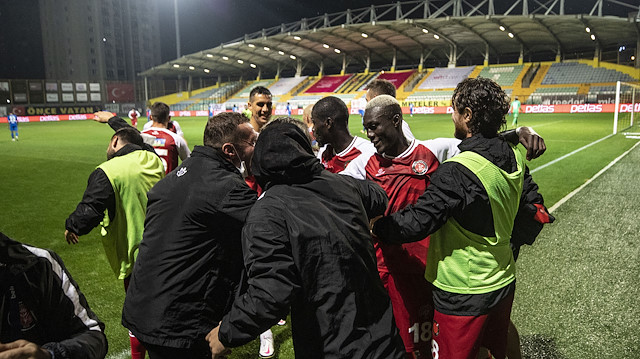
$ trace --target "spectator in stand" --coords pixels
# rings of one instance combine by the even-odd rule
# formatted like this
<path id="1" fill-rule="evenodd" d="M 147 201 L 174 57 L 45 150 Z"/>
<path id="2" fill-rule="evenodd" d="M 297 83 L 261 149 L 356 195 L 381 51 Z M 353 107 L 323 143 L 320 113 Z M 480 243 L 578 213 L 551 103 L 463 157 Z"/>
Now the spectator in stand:
<path id="1" fill-rule="evenodd" d="M 394 84 L 387 80 L 381 79 L 374 79 L 367 87 L 367 91 L 365 97 L 367 102 L 371 101 L 374 98 L 379 95 L 389 95 L 396 99 L 396 88 Z M 415 138 L 407 122 L 402 119 L 402 131 L 409 142 L 415 139 Z"/>
<path id="2" fill-rule="evenodd" d="M 104 331 L 104 325 L 91 310 L 83 294 L 60 258 L 56 253 L 17 242 L 0 233 L 0 358 L 42 358 L 99 359 L 104 358 L 107 352 L 107 341 Z"/>
<path id="3" fill-rule="evenodd" d="M 7 117 L 9 126 L 9 128 L 11 133 L 12 141 L 14 141 L 18 140 L 18 119 L 16 115 L 12 112 L 11 111 Z M 15 132 L 15 136 L 14 138 L 14 134 Z"/>
<path id="4" fill-rule="evenodd" d="M 123 325 L 131 330 L 145 345 L 151 359 L 164 358 L 212 358 L 205 337 L 219 322 L 231 306 L 243 269 L 243 257 L 240 236 L 247 214 L 257 199 L 256 193 L 247 186 L 238 169 L 243 161 L 250 165 L 257 134 L 243 114 L 223 112 L 209 119 L 204 132 L 204 145 L 195 147 L 191 157 L 186 160 L 174 171 L 152 188 L 148 195 L 149 200 L 143 238 L 123 310 Z"/>
<path id="5" fill-rule="evenodd" d="M 150 127 L 141 133 L 155 137 L 153 145 L 156 152 L 162 160 L 167 174 L 174 170 L 178 165 L 178 158 L 183 161 L 190 156 L 190 151 L 186 142 L 182 136 L 180 136 L 168 129 L 171 117 L 169 106 L 161 102 L 156 102 L 151 107 L 151 113 L 152 123 Z"/>
<path id="6" fill-rule="evenodd" d="M 65 240 L 70 244 L 77 244 L 79 236 L 87 234 L 100 224 L 103 244 L 107 258 L 117 278 L 123 280 L 126 291 L 143 232 L 144 221 L 147 203 L 147 193 L 164 175 L 164 168 L 161 160 L 154 152 L 143 149 L 144 144 L 140 132 L 135 128 L 128 126 L 118 130 L 112 137 L 107 150 L 107 161 L 98 166 L 91 174 L 82 200 L 66 220 Z M 145 351 L 136 338 L 130 335 L 132 355 L 133 359 L 144 358 Z"/>
<path id="7" fill-rule="evenodd" d="M 293 342 L 296 358 L 377 358 L 400 359 L 403 355 L 402 344 L 394 325 L 391 305 L 376 271 L 376 260 L 368 229 L 368 219 L 382 213 L 386 206 L 386 196 L 380 187 L 368 181 L 360 181 L 326 172 L 314 156 L 304 123 L 284 116 L 266 124 L 256 144 L 252 169 L 265 191 L 250 212 L 242 232 L 242 242 L 248 281 L 248 289 L 234 301 L 230 311 L 207 337 L 214 358 L 225 352 L 225 346 L 240 346 L 250 341 L 257 335 L 274 324 L 291 309 Z"/>
<path id="8" fill-rule="evenodd" d="M 128 116 L 131 120 L 131 125 L 136 128 L 137 128 L 138 117 L 140 117 L 140 113 L 134 108 L 133 108 L 129 111 Z"/>

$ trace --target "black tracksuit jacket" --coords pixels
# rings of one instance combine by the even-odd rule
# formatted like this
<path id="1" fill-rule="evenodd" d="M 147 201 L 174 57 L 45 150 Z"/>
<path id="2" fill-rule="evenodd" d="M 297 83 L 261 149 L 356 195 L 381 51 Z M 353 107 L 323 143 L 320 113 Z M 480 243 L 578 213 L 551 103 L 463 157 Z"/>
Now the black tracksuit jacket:
<path id="1" fill-rule="evenodd" d="M 52 352 L 56 359 L 85 359 L 104 358 L 107 352 L 107 340 L 104 333 L 104 325 L 90 309 L 85 298 L 58 255 L 51 251 L 25 245 L 10 239 L 0 232 L 0 343 L 7 343 L 20 339 L 30 341 Z"/>

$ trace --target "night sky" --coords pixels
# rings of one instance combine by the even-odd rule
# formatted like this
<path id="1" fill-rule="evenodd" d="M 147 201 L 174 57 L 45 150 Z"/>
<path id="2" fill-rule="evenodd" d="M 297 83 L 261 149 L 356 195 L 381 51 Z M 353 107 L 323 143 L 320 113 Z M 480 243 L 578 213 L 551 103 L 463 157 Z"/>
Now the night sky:
<path id="1" fill-rule="evenodd" d="M 214 47 L 256 31 L 286 23 L 294 22 L 306 17 L 310 18 L 327 13 L 341 12 L 347 9 L 355 9 L 367 7 L 373 4 L 388 4 L 392 1 L 368 0 L 335 1 L 317 0 L 178 0 L 181 44 L 181 55 L 188 54 Z M 0 11 L 0 78 L 21 79 L 37 79 L 44 78 L 44 65 L 38 5 L 38 0 L 2 0 Z M 174 7 L 174 0 L 153 0 L 159 3 L 162 46 L 162 63 L 176 58 Z M 579 9 L 588 14 L 596 0 L 566 0 L 566 12 L 573 13 Z M 619 6 L 605 4 L 605 12 L 612 10 L 625 17 L 627 11 Z M 512 4 L 513 1 L 496 1 L 496 12 L 506 11 L 499 4 Z M 636 0 L 622 0 L 630 3 Z"/>

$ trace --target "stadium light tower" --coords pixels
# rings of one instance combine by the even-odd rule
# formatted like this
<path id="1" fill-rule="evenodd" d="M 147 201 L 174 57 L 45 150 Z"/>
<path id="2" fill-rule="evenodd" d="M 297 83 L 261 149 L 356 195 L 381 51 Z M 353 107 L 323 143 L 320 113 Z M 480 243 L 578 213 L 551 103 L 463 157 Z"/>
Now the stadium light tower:
<path id="1" fill-rule="evenodd" d="M 177 55 L 176 59 L 179 59 L 181 56 L 180 42 L 179 23 L 178 4 L 178 0 L 174 0 L 174 8 L 176 36 L 176 47 Z"/>

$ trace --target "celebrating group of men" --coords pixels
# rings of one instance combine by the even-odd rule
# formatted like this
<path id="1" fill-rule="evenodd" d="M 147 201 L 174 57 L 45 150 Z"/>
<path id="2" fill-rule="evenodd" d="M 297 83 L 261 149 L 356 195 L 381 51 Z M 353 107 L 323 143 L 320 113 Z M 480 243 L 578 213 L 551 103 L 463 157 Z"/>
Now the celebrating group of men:
<path id="1" fill-rule="evenodd" d="M 119 120 L 100 113 L 95 116 L 117 129 L 109 144 L 107 160 L 92 173 L 82 202 L 67 221 L 66 239 L 72 244 L 102 220 L 103 243 L 114 272 L 125 281 L 126 293 L 121 323 L 132 332 L 132 355 L 144 355 L 143 346 L 152 358 L 196 358 L 225 357 L 230 349 L 250 342 L 291 313 L 293 342 L 296 358 L 417 358 L 431 355 L 442 358 L 474 358 L 482 346 L 496 358 L 506 358 L 509 320 L 515 285 L 514 253 L 524 242 L 530 244 L 550 217 L 523 160 L 538 157 L 545 149 L 543 140 L 528 128 L 498 134 L 509 108 L 509 98 L 492 79 L 465 79 L 456 89 L 452 97 L 455 138 L 420 141 L 407 136 L 408 129 L 394 91 L 386 94 L 373 84 L 368 92 L 363 124 L 370 142 L 348 133 L 348 109 L 342 100 L 331 96 L 319 100 L 311 109 L 312 135 L 321 147 L 316 155 L 307 125 L 288 117 L 271 120 L 272 102 L 270 90 L 259 86 L 250 92 L 251 119 L 233 111 L 208 118 L 202 143 L 175 165 L 155 153 L 136 128 L 114 125 Z M 152 107 L 156 139 L 167 123 L 164 106 Z M 273 355 L 273 344 L 260 353 L 265 358 Z M 526 155 L 517 147 L 519 141 L 528 149 Z"/>

